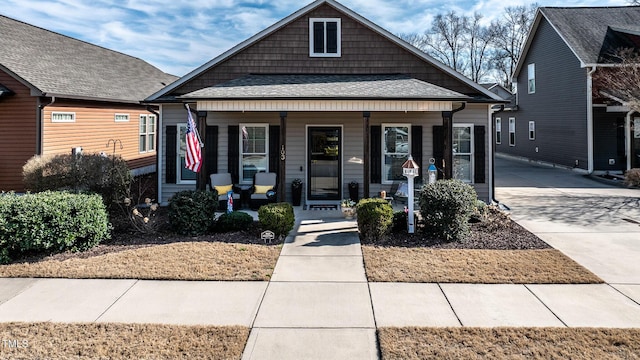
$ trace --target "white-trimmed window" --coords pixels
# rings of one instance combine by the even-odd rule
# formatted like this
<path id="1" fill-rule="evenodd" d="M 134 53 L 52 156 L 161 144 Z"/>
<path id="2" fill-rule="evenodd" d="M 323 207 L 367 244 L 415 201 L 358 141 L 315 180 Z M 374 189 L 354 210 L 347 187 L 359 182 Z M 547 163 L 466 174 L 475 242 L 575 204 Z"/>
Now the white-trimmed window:
<path id="1" fill-rule="evenodd" d="M 253 183 L 254 173 L 261 172 L 269 172 L 269 165 L 268 124 L 240 124 L 240 159 L 241 177 L 240 181 L 243 183 Z"/>
<path id="2" fill-rule="evenodd" d="M 114 121 L 117 122 L 129 122 L 130 118 L 129 114 L 116 113 L 114 116 Z"/>
<path id="3" fill-rule="evenodd" d="M 337 18 L 310 18 L 309 23 L 309 55 L 312 57 L 341 57 L 341 19 Z"/>
<path id="4" fill-rule="evenodd" d="M 516 126 L 515 119 L 514 117 L 510 117 L 509 120 L 509 146 L 515 146 L 515 130 Z"/>
<path id="5" fill-rule="evenodd" d="M 528 78 L 528 94 L 532 94 L 536 92 L 535 71 L 535 65 L 533 62 L 532 64 L 528 64 L 527 70 Z"/>
<path id="6" fill-rule="evenodd" d="M 186 122 L 181 124 L 177 124 L 176 141 L 176 145 L 179 149 L 176 149 L 177 159 L 176 163 L 178 168 L 176 172 L 177 176 L 177 184 L 196 184 L 196 179 L 197 173 L 194 172 L 186 168 L 186 138 L 187 126 Z"/>
<path id="7" fill-rule="evenodd" d="M 382 166 L 382 182 L 386 184 L 407 179 L 403 176 L 402 165 L 408 158 L 411 143 L 410 132 L 410 124 L 382 124 L 382 147 L 383 151 Z"/>
<path id="8" fill-rule="evenodd" d="M 148 115 L 140 115 L 139 128 L 139 152 L 142 153 L 156 150 L 155 149 L 155 145 L 156 119 L 155 115 Z"/>
<path id="9" fill-rule="evenodd" d="M 528 125 L 529 135 L 529 140 L 535 140 L 535 121 L 529 121 Z"/>
<path id="10" fill-rule="evenodd" d="M 501 118 L 497 117 L 495 120 L 495 138 L 496 144 L 501 144 Z"/>
<path id="11" fill-rule="evenodd" d="M 68 123 L 75 122 L 75 117 L 77 115 L 73 112 L 52 112 L 51 115 L 51 122 L 58 123 Z"/>
<path id="12" fill-rule="evenodd" d="M 473 124 L 453 124 L 453 178 L 469 183 L 473 183 L 474 156 L 473 158 L 474 142 L 473 136 L 474 130 Z"/>

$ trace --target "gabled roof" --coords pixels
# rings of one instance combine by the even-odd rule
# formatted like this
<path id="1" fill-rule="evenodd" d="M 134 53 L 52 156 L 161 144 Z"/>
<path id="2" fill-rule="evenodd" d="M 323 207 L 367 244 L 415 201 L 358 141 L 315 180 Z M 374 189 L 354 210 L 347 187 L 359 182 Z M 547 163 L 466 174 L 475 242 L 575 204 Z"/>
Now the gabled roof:
<path id="1" fill-rule="evenodd" d="M 516 78 L 523 67 L 523 63 L 541 21 L 546 19 L 579 60 L 583 68 L 601 63 L 603 47 L 606 47 L 605 38 L 611 29 L 633 33 L 640 30 L 640 6 L 622 6 L 620 7 L 540 7 L 537 12 L 526 42 L 513 76 Z"/>
<path id="2" fill-rule="evenodd" d="M 374 31 L 420 58 L 453 77 L 458 79 L 488 97 L 489 99 L 500 100 L 497 96 L 466 77 L 435 59 L 413 46 L 370 21 L 334 0 L 317 0 L 313 2 L 250 38 L 244 41 L 220 55 L 192 71 L 170 85 L 162 89 L 149 97 L 146 101 L 154 101 L 165 95 L 233 56 L 234 55 L 247 48 L 322 5 L 327 4 L 359 22 L 366 27 Z"/>
<path id="3" fill-rule="evenodd" d="M 0 15 L 0 68 L 30 88 L 33 95 L 39 96 L 43 95 L 85 99 L 137 103 L 178 78 L 165 73 L 141 59 L 101 47 L 37 27 Z"/>
<path id="4" fill-rule="evenodd" d="M 316 74 L 302 75 L 264 75 L 252 74 L 217 85 L 192 92 L 179 97 L 185 99 L 315 99 L 406 99 L 455 100 L 471 100 L 468 96 L 404 75 L 320 75 Z"/>

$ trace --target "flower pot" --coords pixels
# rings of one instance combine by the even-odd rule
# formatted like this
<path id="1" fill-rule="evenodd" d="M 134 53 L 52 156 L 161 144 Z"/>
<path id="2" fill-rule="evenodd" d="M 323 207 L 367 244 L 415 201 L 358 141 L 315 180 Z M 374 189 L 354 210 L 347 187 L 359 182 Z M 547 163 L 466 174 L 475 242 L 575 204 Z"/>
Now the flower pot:
<path id="1" fill-rule="evenodd" d="M 346 219 L 353 219 L 356 213 L 356 209 L 351 207 L 342 207 L 341 210 Z"/>

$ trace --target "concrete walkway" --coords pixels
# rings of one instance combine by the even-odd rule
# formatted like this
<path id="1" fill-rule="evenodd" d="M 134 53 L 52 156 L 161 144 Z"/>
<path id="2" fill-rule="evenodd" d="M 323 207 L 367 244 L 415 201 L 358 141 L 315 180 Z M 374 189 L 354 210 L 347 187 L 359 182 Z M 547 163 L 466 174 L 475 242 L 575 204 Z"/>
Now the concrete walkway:
<path id="1" fill-rule="evenodd" d="M 363 260 L 355 221 L 343 220 L 339 211 L 296 211 L 297 226 L 284 245 L 270 282 L 243 282 L 43 279 L 0 279 L 0 322 L 19 321 L 161 323 L 175 324 L 240 325 L 252 328 L 242 359 L 377 359 L 376 327 L 390 326 L 452 326 L 603 327 L 640 328 L 640 226 L 628 220 L 640 220 L 638 205 L 640 191 L 606 187 L 569 171 L 537 167 L 498 159 L 498 199 L 511 207 L 514 219 L 607 281 L 607 284 L 583 285 L 556 285 L 368 283 L 365 276 Z"/>

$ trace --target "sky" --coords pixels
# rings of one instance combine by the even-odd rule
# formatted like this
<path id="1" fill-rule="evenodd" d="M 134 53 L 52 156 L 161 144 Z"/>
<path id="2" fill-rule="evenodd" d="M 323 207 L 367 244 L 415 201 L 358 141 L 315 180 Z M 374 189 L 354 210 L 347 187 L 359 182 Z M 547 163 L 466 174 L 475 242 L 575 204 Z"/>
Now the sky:
<path id="1" fill-rule="evenodd" d="M 1 0 L 0 14 L 8 17 L 143 59 L 164 71 L 173 75 L 182 76 L 310 3 L 312 0 L 102 0 Z M 501 15 L 504 6 L 526 5 L 535 1 L 515 0 L 456 0 L 337 0 L 342 4 L 392 33 L 422 33 L 429 28 L 434 16 L 452 10 L 469 16 L 478 11 L 487 23 Z M 616 6 L 627 5 L 627 0 L 538 0 L 540 6 Z"/>

